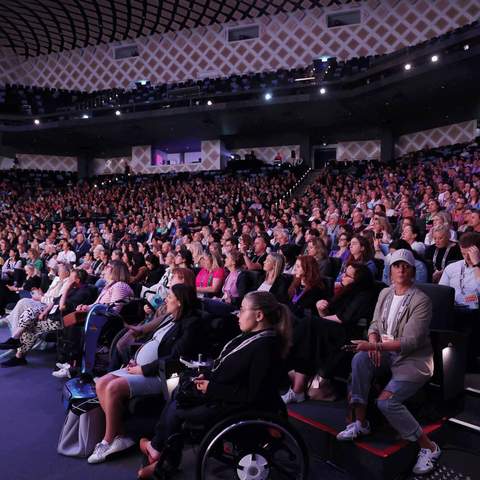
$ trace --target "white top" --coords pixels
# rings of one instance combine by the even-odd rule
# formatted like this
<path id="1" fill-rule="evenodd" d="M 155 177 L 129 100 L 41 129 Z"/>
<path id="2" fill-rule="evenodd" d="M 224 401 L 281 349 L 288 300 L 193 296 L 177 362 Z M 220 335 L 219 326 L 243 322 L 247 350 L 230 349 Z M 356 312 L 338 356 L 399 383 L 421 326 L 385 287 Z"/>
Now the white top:
<path id="1" fill-rule="evenodd" d="M 135 358 L 136 364 L 141 366 L 152 362 L 158 359 L 158 347 L 164 337 L 170 329 L 174 327 L 174 322 L 170 321 L 163 326 L 158 329 L 154 334 L 151 340 L 145 343 L 137 352 Z"/>
<path id="2" fill-rule="evenodd" d="M 455 304 L 474 309 L 479 307 L 479 303 L 478 299 L 480 294 L 480 279 L 475 276 L 475 268 L 467 266 L 466 262 L 462 260 L 454 262 L 446 266 L 440 279 L 439 284 L 449 286 L 455 289 Z"/>
<path id="3" fill-rule="evenodd" d="M 57 262 L 60 263 L 67 263 L 67 262 L 71 263 L 75 263 L 76 261 L 76 255 L 71 249 L 66 252 L 62 250 L 58 253 L 57 258 Z"/>
<path id="4" fill-rule="evenodd" d="M 269 292 L 272 286 L 272 284 L 268 284 L 265 280 L 258 288 L 257 291 L 260 291 Z"/>
<path id="5" fill-rule="evenodd" d="M 419 255 L 422 257 L 424 256 L 426 247 L 424 243 L 417 241 L 416 241 L 411 244 L 411 248 Z"/>
<path id="6" fill-rule="evenodd" d="M 402 303 L 403 297 L 405 296 L 401 295 L 397 295 L 395 294 L 392 300 L 387 320 L 387 334 L 391 336 L 395 328 L 395 319 L 398 311 Z"/>

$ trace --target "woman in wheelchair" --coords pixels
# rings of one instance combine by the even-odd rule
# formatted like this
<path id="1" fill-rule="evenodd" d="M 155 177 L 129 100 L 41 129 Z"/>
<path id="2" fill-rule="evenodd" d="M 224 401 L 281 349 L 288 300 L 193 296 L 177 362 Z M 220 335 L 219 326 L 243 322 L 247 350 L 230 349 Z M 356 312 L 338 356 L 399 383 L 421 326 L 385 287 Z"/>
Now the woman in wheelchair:
<path id="1" fill-rule="evenodd" d="M 99 463 L 105 461 L 109 455 L 127 449 L 133 445 L 134 441 L 124 435 L 124 431 L 122 419 L 124 403 L 131 397 L 150 394 L 161 394 L 163 390 L 159 374 L 160 362 L 177 362 L 181 355 L 191 358 L 196 354 L 200 342 L 201 325 L 196 312 L 197 300 L 194 289 L 185 285 L 178 284 L 173 286 L 165 301 L 167 315 L 154 334 L 151 340 L 144 344 L 138 351 L 134 360 L 130 361 L 127 367 L 114 371 L 100 378 L 96 384 L 97 395 L 106 418 L 106 428 L 103 440 L 97 444 L 93 453 L 88 459 L 88 463 Z"/>
<path id="2" fill-rule="evenodd" d="M 280 384 L 284 374 L 282 365 L 291 345 L 291 322 L 289 309 L 284 305 L 279 303 L 270 292 L 251 292 L 245 296 L 242 302 L 239 315 L 239 325 L 242 333 L 229 342 L 215 361 L 211 372 L 193 379 L 197 389 L 201 393 L 199 405 L 189 408 L 181 408 L 176 399 L 176 391 L 163 411 L 152 440 L 142 439 L 140 443 L 141 450 L 147 455 L 150 464 L 139 471 L 139 478 L 148 478 L 155 475 L 161 478 L 168 478 L 169 473 L 177 467 L 180 461 L 183 442 L 179 436 L 174 448 L 165 448 L 168 440 L 180 432 L 185 420 L 202 425 L 213 425 L 215 421 L 226 417 L 233 412 L 247 409 L 275 413 L 284 413 L 285 409 L 279 394 Z"/>

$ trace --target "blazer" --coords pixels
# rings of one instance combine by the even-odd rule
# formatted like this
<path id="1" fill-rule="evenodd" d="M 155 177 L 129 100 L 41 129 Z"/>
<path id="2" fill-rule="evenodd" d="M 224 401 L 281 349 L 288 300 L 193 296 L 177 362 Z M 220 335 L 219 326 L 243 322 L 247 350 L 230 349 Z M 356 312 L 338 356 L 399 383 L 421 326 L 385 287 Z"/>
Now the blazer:
<path id="1" fill-rule="evenodd" d="M 396 326 L 395 339 L 400 341 L 401 348 L 392 364 L 392 378 L 396 380 L 424 383 L 433 375 L 433 353 L 429 329 L 432 316 L 432 304 L 430 298 L 418 288 L 413 286 L 413 296 L 410 302 L 401 315 Z M 382 322 L 382 313 L 387 303 L 391 301 L 394 295 L 394 286 L 381 290 L 375 309 L 374 316 L 367 333 L 376 333 L 380 336 L 386 332 Z"/>
<path id="2" fill-rule="evenodd" d="M 165 335 L 162 339 L 158 347 L 158 358 L 152 362 L 142 366 L 142 372 L 144 376 L 155 376 L 159 374 L 160 364 L 165 363 L 167 371 L 171 369 L 172 365 L 175 365 L 181 356 L 192 358 L 200 352 L 204 343 L 200 317 L 193 313 L 190 315 L 182 318 L 176 321 L 173 326 Z"/>

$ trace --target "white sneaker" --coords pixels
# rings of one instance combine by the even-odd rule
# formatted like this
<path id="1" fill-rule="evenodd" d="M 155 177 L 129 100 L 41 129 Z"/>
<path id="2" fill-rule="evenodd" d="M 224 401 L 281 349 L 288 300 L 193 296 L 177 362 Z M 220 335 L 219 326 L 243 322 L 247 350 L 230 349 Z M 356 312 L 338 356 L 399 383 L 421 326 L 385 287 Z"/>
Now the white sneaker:
<path id="1" fill-rule="evenodd" d="M 441 456 L 441 451 L 438 445 L 434 443 L 436 450 L 432 452 L 430 449 L 421 448 L 418 455 L 417 461 L 413 469 L 413 473 L 421 475 L 426 474 L 432 471 L 435 467 L 435 461 Z"/>
<path id="2" fill-rule="evenodd" d="M 58 363 L 57 361 L 56 366 L 57 368 L 61 370 L 62 369 L 67 369 L 71 368 L 71 365 L 68 363 Z"/>
<path id="3" fill-rule="evenodd" d="M 57 378 L 71 378 L 70 369 L 68 368 L 63 368 L 52 372 L 52 376 L 56 377 Z"/>
<path id="4" fill-rule="evenodd" d="M 125 450 L 135 445 L 135 441 L 128 437 L 122 436 L 117 436 L 110 444 L 102 442 L 97 444 L 94 451 L 87 460 L 89 464 L 94 464 L 104 462 L 109 455 Z"/>
<path id="5" fill-rule="evenodd" d="M 295 393 L 291 387 L 283 396 L 282 394 L 282 399 L 285 404 L 294 403 L 300 403 L 304 401 L 305 399 L 305 394 L 303 393 Z"/>
<path id="6" fill-rule="evenodd" d="M 87 461 L 90 464 L 94 464 L 104 462 L 110 452 L 111 446 L 112 444 L 102 441 L 97 444 L 93 452 L 88 458 Z"/>
<path id="7" fill-rule="evenodd" d="M 371 433 L 369 422 L 367 420 L 365 426 L 362 426 L 361 422 L 357 420 L 357 421 L 349 424 L 344 430 L 337 434 L 336 438 L 340 441 L 353 441 L 358 437 L 367 435 Z"/>

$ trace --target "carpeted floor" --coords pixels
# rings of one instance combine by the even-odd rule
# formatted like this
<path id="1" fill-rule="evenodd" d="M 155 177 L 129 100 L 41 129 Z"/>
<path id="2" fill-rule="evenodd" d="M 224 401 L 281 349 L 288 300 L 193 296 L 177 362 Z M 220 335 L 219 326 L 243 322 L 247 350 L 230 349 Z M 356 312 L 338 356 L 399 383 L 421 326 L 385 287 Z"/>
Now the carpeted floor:
<path id="1" fill-rule="evenodd" d="M 135 449 L 103 464 L 89 465 L 86 460 L 59 456 L 55 450 L 65 414 L 61 401 L 62 380 L 57 379 L 51 375 L 55 356 L 52 352 L 33 352 L 28 356 L 29 366 L 4 369 L 0 367 L 0 480 L 28 480 L 32 479 L 49 480 L 103 480 L 111 478 L 117 480 L 134 480 L 141 461 L 141 454 Z M 321 461 L 312 459 L 312 479 L 347 480 L 351 478 Z M 188 452 L 183 467 L 177 478 L 184 480 L 193 480 L 194 453 Z M 0 328 L 0 341 L 4 341 L 8 336 L 8 328 Z"/>

